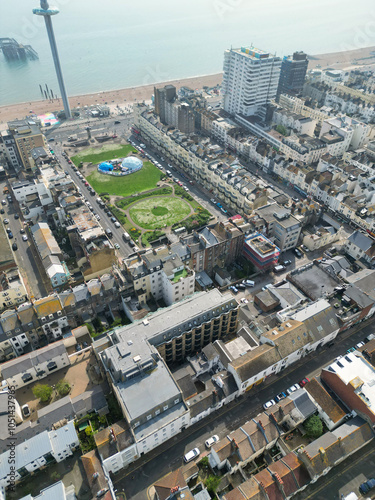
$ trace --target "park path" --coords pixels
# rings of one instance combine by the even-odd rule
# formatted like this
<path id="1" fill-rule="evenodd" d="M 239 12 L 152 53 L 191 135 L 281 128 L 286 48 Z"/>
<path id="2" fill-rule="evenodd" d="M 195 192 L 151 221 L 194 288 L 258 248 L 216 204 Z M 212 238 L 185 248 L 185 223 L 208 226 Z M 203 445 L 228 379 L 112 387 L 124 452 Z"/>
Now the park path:
<path id="1" fill-rule="evenodd" d="M 117 208 L 126 215 L 127 219 L 137 230 L 141 232 L 138 238 L 138 246 L 143 248 L 147 248 L 147 246 L 144 246 L 142 240 L 142 235 L 147 232 L 151 231 L 153 230 L 145 229 L 134 222 L 130 215 L 130 207 L 125 209 L 118 208 L 116 204 Z M 152 198 L 152 192 L 156 191 L 164 187 L 171 187 L 173 191 L 170 195 L 160 195 L 160 197 L 168 197 L 182 199 L 181 197 L 175 194 L 175 185 L 169 183 L 163 180 L 159 186 L 141 194 L 149 193 Z M 186 219 L 195 213 L 195 209 L 191 206 L 188 200 L 182 200 L 189 204 L 190 210 L 189 214 L 180 221 L 182 221 Z M 110 197 L 110 203 L 115 205 L 118 200 L 126 198 L 115 195 Z M 172 226 L 167 226 L 166 228 L 162 228 L 162 231 L 167 234 L 170 234 L 172 231 Z M 142 198 L 140 202 L 148 198 Z"/>

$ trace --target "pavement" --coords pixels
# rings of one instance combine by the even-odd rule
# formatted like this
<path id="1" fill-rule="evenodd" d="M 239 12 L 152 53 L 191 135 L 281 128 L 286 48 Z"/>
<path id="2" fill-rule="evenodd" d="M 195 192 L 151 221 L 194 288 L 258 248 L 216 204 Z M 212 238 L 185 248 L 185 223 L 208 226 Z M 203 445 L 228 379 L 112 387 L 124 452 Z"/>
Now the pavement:
<path id="1" fill-rule="evenodd" d="M 319 375 L 322 368 L 331 363 L 337 356 L 345 353 L 347 349 L 375 331 L 375 326 L 371 320 L 366 325 L 362 324 L 351 330 L 342 333 L 334 343 L 334 347 L 326 348 L 321 348 L 316 352 L 312 353 L 279 374 L 271 376 L 267 380 L 238 399 L 194 425 L 152 451 L 124 470 L 113 476 L 113 481 L 118 491 L 124 491 L 128 499 L 137 500 L 144 500 L 147 496 L 147 489 L 159 478 L 183 465 L 182 456 L 196 446 L 203 452 L 205 450 L 204 443 L 207 438 L 215 434 L 222 438 L 262 411 L 262 405 L 280 392 L 285 390 L 305 377 L 312 378 Z M 339 498 L 336 496 L 324 496 L 325 500 Z"/>

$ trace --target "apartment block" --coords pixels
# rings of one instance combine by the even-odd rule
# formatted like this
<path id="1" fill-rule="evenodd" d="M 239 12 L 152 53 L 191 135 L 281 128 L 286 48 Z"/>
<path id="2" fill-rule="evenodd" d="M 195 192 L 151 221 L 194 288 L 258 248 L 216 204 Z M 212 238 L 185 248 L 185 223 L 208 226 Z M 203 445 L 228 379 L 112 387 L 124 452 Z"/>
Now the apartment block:
<path id="1" fill-rule="evenodd" d="M 168 307 L 178 301 L 194 293 L 195 281 L 195 272 L 185 265 L 180 256 L 167 247 L 161 247 L 156 249 L 150 250 L 143 254 L 126 259 L 124 263 L 126 272 L 133 284 L 136 295 L 140 303 L 144 305 L 152 298 L 157 301 L 162 299 Z"/>
<path id="2" fill-rule="evenodd" d="M 307 55 L 301 51 L 300 52 L 296 52 L 291 56 L 285 56 L 282 60 L 281 64 L 280 77 L 277 92 L 277 100 L 281 94 L 297 95 L 302 91 L 305 80 L 306 73 L 308 65 Z"/>
<path id="3" fill-rule="evenodd" d="M 224 54 L 224 72 L 222 86 L 222 92 L 224 96 L 223 103 L 223 109 L 232 115 L 240 114 L 246 116 L 250 116 L 257 115 L 264 119 L 266 115 L 267 106 L 276 96 L 279 80 L 281 64 L 281 59 L 264 51 L 251 47 L 240 47 L 242 48 L 226 50 Z"/>
<path id="4" fill-rule="evenodd" d="M 8 122 L 8 129 L 15 143 L 17 150 L 17 155 L 21 162 L 23 169 L 27 172 L 32 172 L 35 168 L 32 158 L 32 150 L 37 147 L 48 148 L 48 146 L 45 137 L 41 132 L 35 122 L 24 120 L 17 120 L 19 121 Z"/>

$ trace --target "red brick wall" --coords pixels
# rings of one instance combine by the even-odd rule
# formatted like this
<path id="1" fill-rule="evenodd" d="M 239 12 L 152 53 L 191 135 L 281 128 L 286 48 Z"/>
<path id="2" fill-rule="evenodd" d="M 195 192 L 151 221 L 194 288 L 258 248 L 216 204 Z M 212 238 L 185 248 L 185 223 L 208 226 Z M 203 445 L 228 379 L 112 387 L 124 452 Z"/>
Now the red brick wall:
<path id="1" fill-rule="evenodd" d="M 349 408 L 356 411 L 361 414 L 368 416 L 372 423 L 375 424 L 375 416 L 374 414 L 361 399 L 360 397 L 355 394 L 354 389 L 350 384 L 346 385 L 344 383 L 339 377 L 336 373 L 331 372 L 327 370 L 323 370 L 321 373 L 321 377 L 323 381 L 327 383 L 327 384 L 345 404 Z M 353 374 L 353 378 L 356 376 Z"/>

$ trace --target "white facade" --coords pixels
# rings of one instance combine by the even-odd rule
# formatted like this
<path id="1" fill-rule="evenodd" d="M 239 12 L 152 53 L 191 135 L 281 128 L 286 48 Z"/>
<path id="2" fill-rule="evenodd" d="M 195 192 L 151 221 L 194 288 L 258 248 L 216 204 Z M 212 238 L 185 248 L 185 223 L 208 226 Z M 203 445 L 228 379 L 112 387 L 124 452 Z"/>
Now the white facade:
<path id="1" fill-rule="evenodd" d="M 224 54 L 224 72 L 222 86 L 222 92 L 224 96 L 223 105 L 224 110 L 233 115 L 240 114 L 247 116 L 259 115 L 265 118 L 265 107 L 276 97 L 281 67 L 281 59 L 258 49 L 241 47 L 243 48 L 226 50 Z"/>
<path id="2" fill-rule="evenodd" d="M 108 474 L 110 472 L 115 473 L 127 466 L 134 461 L 139 457 L 137 449 L 137 445 L 135 443 L 123 450 L 111 456 L 106 459 L 102 460 L 103 467 Z"/>
<path id="3" fill-rule="evenodd" d="M 323 121 L 320 134 L 320 137 L 331 131 L 335 132 L 343 138 L 343 143 L 340 143 L 342 148 L 342 153 L 350 148 L 355 149 L 362 147 L 365 143 L 370 131 L 370 126 L 359 121 L 345 116 L 340 116 L 332 118 Z"/>
<path id="4" fill-rule="evenodd" d="M 50 432 L 45 431 L 12 448 L 9 442 L 9 450 L 0 455 L 0 486 L 6 487 L 13 481 L 17 482 L 23 477 L 27 477 L 27 473 L 31 473 L 47 465 L 53 458 L 59 462 L 72 455 L 74 450 L 79 446 L 79 440 L 75 430 L 74 422 L 72 419 L 64 426 Z M 22 475 L 17 471 L 21 471 Z"/>

